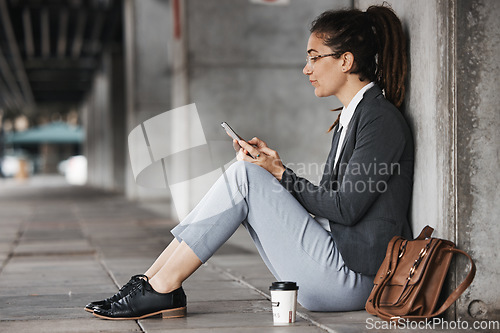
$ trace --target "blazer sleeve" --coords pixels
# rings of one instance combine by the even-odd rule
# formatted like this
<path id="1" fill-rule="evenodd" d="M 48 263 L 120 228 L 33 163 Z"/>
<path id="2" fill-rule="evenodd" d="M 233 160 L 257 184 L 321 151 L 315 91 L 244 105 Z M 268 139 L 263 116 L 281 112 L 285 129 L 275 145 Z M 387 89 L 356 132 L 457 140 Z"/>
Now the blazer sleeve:
<path id="1" fill-rule="evenodd" d="M 404 131 L 398 118 L 389 112 L 373 112 L 376 114 L 368 120 L 359 123 L 357 127 L 354 148 L 350 158 L 346 163 L 342 158 L 340 167 L 345 171 L 337 189 L 333 189 L 329 185 L 316 186 L 306 179 L 297 176 L 292 170 L 287 168 L 282 175 L 281 184 L 305 207 L 307 211 L 315 215 L 324 217 L 334 223 L 350 226 L 355 225 L 363 216 L 380 195 L 387 190 L 388 182 L 403 153 L 406 142 Z"/>

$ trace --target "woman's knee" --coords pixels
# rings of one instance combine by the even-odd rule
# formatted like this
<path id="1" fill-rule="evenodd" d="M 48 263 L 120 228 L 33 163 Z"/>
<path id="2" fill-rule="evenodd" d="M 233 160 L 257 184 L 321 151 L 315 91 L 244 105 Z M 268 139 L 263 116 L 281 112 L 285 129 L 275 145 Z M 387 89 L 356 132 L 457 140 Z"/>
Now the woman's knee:
<path id="1" fill-rule="evenodd" d="M 250 162 L 244 161 L 236 161 L 228 168 L 228 172 L 230 170 L 245 170 L 255 168 L 260 168 L 259 166 L 254 164 Z"/>
<path id="2" fill-rule="evenodd" d="M 234 163 L 225 171 L 226 177 L 230 178 L 234 178 L 238 180 L 242 179 L 246 180 L 246 168 L 247 168 L 246 164 L 251 164 L 248 162 L 242 161 L 238 161 Z"/>
<path id="3" fill-rule="evenodd" d="M 229 175 L 234 175 L 238 178 L 242 178 L 247 179 L 251 178 L 255 175 L 260 174 L 269 174 L 266 170 L 259 166 L 249 162 L 245 161 L 237 161 L 228 168 L 226 172 Z"/>
<path id="4" fill-rule="evenodd" d="M 235 162 L 229 166 L 229 167 L 226 171 L 226 173 L 230 174 L 231 173 L 237 173 L 242 171 L 246 169 L 245 163 L 246 164 L 250 164 L 249 162 L 243 161 L 237 161 Z"/>

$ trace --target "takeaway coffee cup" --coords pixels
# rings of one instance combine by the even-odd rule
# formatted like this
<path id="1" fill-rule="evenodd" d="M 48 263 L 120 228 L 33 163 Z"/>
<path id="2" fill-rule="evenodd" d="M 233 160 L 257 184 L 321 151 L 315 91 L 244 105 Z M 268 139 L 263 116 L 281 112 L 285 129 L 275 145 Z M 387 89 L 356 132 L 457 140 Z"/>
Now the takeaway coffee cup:
<path id="1" fill-rule="evenodd" d="M 298 289 L 296 282 L 273 282 L 270 288 L 274 324 L 280 325 L 294 323 L 296 318 L 297 297 Z"/>

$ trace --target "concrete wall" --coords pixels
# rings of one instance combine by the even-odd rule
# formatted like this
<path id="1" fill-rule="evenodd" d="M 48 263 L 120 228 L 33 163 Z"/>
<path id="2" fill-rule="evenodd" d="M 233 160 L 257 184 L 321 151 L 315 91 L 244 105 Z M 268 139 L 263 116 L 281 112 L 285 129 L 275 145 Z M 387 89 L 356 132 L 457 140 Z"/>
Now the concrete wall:
<path id="1" fill-rule="evenodd" d="M 336 98 L 320 99 L 316 98 L 306 76 L 302 74 L 305 59 L 309 25 L 314 17 L 327 9 L 351 6 L 351 1 L 339 1 L 334 4 L 326 0 L 310 2 L 295 0 L 284 6 L 259 5 L 246 0 L 194 0 L 180 1 L 179 14 L 175 13 L 175 1 L 124 1 L 127 126 L 128 132 L 149 118 L 178 106 L 196 103 L 207 142 L 224 141 L 226 152 L 220 160 L 220 166 L 234 158 L 231 142 L 220 126 L 221 121 L 227 121 L 245 138 L 260 137 L 280 152 L 282 159 L 294 168 L 300 163 L 299 173 L 318 178 L 329 149 L 331 135 L 324 133 L 335 119 L 337 114 L 328 111 L 340 105 Z M 158 190 L 136 186 L 128 162 L 126 194 L 131 198 L 142 200 L 168 200 L 172 197 L 168 188 Z M 178 126 L 165 131 L 165 145 L 184 135 L 189 141 L 189 133 L 179 133 Z M 176 17 L 181 19 L 179 36 L 173 36 Z M 185 193 L 187 198 L 200 193 Z M 196 200 L 188 204 L 193 208 Z"/>
<path id="2" fill-rule="evenodd" d="M 476 262 L 478 272 L 472 285 L 457 303 L 456 316 L 462 319 L 498 319 L 500 315 L 500 293 L 495 283 L 500 271 L 500 260 L 494 253 L 499 251 L 498 240 L 500 211 L 498 207 L 499 162 L 498 145 L 500 141 L 497 127 L 499 119 L 498 107 L 499 103 L 498 64 L 496 57 L 499 51 L 499 26 L 495 23 L 500 14 L 500 7 L 497 1 L 428 1 L 422 6 L 422 1 L 412 0 L 388 1 L 402 21 L 409 40 L 410 74 L 404 111 L 413 131 L 416 145 L 416 158 L 412 211 L 411 217 L 414 232 L 419 232 L 426 223 L 436 228 L 435 235 L 455 241 L 459 247 L 471 254 Z M 456 267 L 457 271 L 455 285 L 465 277 L 466 260 L 458 259 Z M 382 1 L 357 0 L 354 5 L 362 9 Z"/>
<path id="3" fill-rule="evenodd" d="M 181 218 L 196 205 L 228 163 L 235 158 L 231 142 L 220 126 L 221 121 L 226 121 L 243 137 L 249 139 L 256 136 L 266 141 L 270 147 L 278 150 L 283 160 L 300 174 L 317 179 L 321 173 L 329 148 L 331 136 L 325 131 L 337 116 L 329 110 L 340 105 L 336 98 L 319 99 L 315 97 L 307 77 L 302 74 L 310 23 L 320 13 L 330 8 L 350 7 L 351 1 L 339 1 L 333 7 L 331 1 L 291 1 L 289 5 L 280 6 L 256 4 L 246 0 L 231 1 L 211 0 L 189 0 L 181 2 L 182 6 L 180 13 L 183 22 L 181 32 L 169 45 L 171 49 L 173 73 L 172 99 L 174 107 L 195 102 L 209 149 L 213 172 L 201 176 L 190 169 L 192 181 L 170 187 L 173 200 L 172 215 Z M 183 135 L 185 141 L 191 140 L 190 134 L 178 130 L 189 125 L 172 127 L 173 142 Z M 184 161 L 181 170 L 194 163 Z"/>
<path id="4" fill-rule="evenodd" d="M 301 73 L 305 63 L 306 50 L 310 24 L 315 17 L 325 10 L 352 6 L 351 1 L 334 1 L 326 0 L 306 1 L 292 0 L 289 5 L 281 6 L 258 5 L 246 0 L 188 0 L 186 4 L 188 37 L 189 91 L 189 100 L 197 104 L 207 140 L 228 140 L 227 136 L 220 126 L 220 122 L 227 121 L 239 135 L 247 139 L 256 136 L 266 141 L 270 147 L 277 150 L 284 162 L 305 175 L 317 178 L 330 148 L 331 136 L 325 132 L 336 118 L 336 114 L 328 111 L 341 105 L 335 97 L 320 99 L 316 97 L 307 77 Z M 226 149 L 232 150 L 230 140 Z"/>

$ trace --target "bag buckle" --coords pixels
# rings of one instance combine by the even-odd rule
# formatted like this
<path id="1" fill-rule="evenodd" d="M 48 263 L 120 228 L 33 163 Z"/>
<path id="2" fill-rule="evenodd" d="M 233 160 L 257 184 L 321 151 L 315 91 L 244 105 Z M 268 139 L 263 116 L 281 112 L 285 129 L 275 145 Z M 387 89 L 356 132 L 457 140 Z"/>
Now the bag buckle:
<path id="1" fill-rule="evenodd" d="M 402 257 L 404 254 L 406 249 L 407 241 L 403 241 L 405 242 L 402 242 L 401 246 L 400 246 L 398 258 L 402 258 Z"/>

